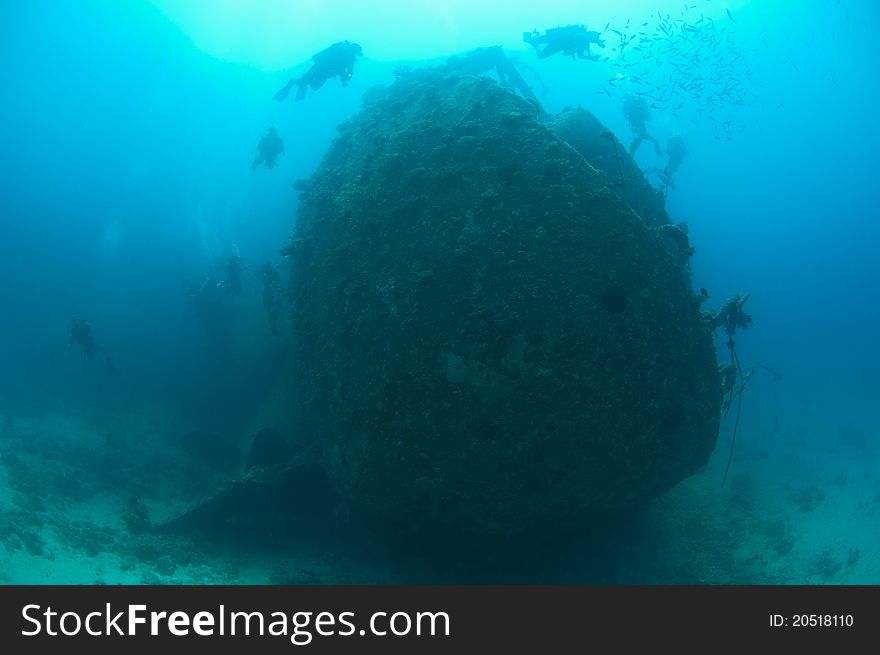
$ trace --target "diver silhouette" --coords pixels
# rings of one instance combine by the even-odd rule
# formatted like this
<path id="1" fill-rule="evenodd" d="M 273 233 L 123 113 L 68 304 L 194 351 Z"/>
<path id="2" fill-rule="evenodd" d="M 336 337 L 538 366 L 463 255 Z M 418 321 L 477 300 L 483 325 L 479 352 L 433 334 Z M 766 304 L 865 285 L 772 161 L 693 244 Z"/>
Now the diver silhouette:
<path id="1" fill-rule="evenodd" d="M 104 357 L 107 368 L 110 373 L 115 373 L 116 371 L 111 359 L 106 350 L 96 344 L 94 338 L 91 324 L 81 318 L 75 320 L 70 328 L 68 341 L 69 345 L 79 345 L 82 349 L 85 357 L 92 359 L 96 353 Z"/>

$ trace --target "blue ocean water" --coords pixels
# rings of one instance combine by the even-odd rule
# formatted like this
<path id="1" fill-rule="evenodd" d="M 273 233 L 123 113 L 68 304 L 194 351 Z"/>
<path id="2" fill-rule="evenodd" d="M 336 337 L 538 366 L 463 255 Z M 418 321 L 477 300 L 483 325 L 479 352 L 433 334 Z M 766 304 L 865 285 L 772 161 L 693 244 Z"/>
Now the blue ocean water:
<path id="1" fill-rule="evenodd" d="M 369 12 L 353 3 L 36 1 L 0 7 L 0 253 L 0 452 L 0 582 L 216 582 L 478 580 L 571 582 L 872 583 L 880 582 L 878 366 L 878 209 L 869 198 L 877 184 L 877 6 L 868 0 L 619 2 L 612 8 L 576 3 L 387 3 Z M 691 262 L 694 289 L 705 288 L 710 309 L 736 293 L 748 293 L 753 326 L 736 334 L 736 349 L 749 377 L 738 422 L 726 414 L 709 464 L 655 502 L 637 522 L 599 544 L 564 543 L 531 557 L 512 556 L 477 574 L 460 562 L 426 563 L 416 548 L 361 535 L 370 548 L 315 539 L 240 543 L 248 528 L 230 520 L 224 539 L 154 536 L 148 524 L 175 516 L 222 487 L 227 477 L 182 451 L 175 436 L 199 430 L 238 444 L 267 424 L 289 427 L 282 390 L 297 377 L 288 357 L 293 342 L 286 308 L 273 337 L 263 304 L 260 266 L 269 261 L 285 281 L 292 262 L 280 252 L 294 229 L 298 181 L 312 175 L 342 122 L 358 111 L 362 95 L 376 84 L 393 84 L 397 66 L 428 67 L 477 47 L 501 45 L 550 114 L 578 104 L 593 113 L 626 145 L 633 135 L 621 108 L 628 94 L 642 95 L 652 107 L 647 131 L 663 144 L 678 134 L 689 150 L 668 191 L 666 207 L 674 222 L 685 222 L 696 252 Z M 271 98 L 289 77 L 304 73 L 314 53 L 345 38 L 364 47 L 348 86 L 333 78 L 299 102 Z M 583 22 L 605 40 L 589 60 L 558 54 L 540 59 L 521 33 Z M 242 288 L 214 314 L 200 314 L 196 298 L 208 279 L 215 286 L 232 256 L 240 256 Z M 252 169 L 257 142 L 274 125 L 285 142 L 277 167 Z M 659 189 L 666 160 L 645 141 L 634 158 Z M 89 358 L 68 333 L 75 319 L 86 319 L 101 351 Z M 730 357 L 723 334 L 716 342 L 719 362 Z M 721 487 L 736 424 L 729 479 Z"/>

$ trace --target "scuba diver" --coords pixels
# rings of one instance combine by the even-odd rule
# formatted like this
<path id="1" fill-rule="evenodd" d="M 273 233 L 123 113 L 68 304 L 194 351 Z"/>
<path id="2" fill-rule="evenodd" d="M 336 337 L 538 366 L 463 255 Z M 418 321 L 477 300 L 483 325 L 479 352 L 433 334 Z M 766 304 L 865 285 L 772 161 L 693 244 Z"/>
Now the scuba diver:
<path id="1" fill-rule="evenodd" d="M 670 138 L 667 144 L 666 151 L 668 162 L 664 172 L 667 177 L 671 177 L 678 169 L 682 163 L 685 157 L 689 153 L 682 137 L 677 135 Z"/>
<path id="2" fill-rule="evenodd" d="M 197 308 L 201 312 L 212 306 L 217 304 L 220 299 L 218 289 L 220 282 L 214 275 L 207 275 L 204 279 L 196 292 L 190 294 L 189 298 Z"/>
<path id="3" fill-rule="evenodd" d="M 636 135 L 629 148 L 629 155 L 633 158 L 643 140 L 648 140 L 654 143 L 655 152 L 659 155 L 663 154 L 658 140 L 654 137 L 647 134 L 646 129 L 646 121 L 651 120 L 651 115 L 649 107 L 643 98 L 628 94 L 623 104 L 623 112 L 625 117 L 631 128 Z"/>
<path id="4" fill-rule="evenodd" d="M 205 277 L 197 290 L 188 296 L 205 331 L 216 340 L 222 336 L 228 326 L 229 320 L 228 306 L 225 302 L 220 289 L 221 281 L 217 276 L 210 274 Z"/>
<path id="5" fill-rule="evenodd" d="M 234 324 L 235 314 L 235 308 L 228 300 L 222 287 L 222 277 L 216 273 L 212 272 L 205 276 L 195 291 L 189 294 L 189 299 L 194 310 L 197 321 L 201 329 L 202 342 L 208 352 L 218 355 L 229 352 L 228 346 Z"/>
<path id="6" fill-rule="evenodd" d="M 273 335 L 278 336 L 277 320 L 280 314 L 284 296 L 281 288 L 278 270 L 268 261 L 253 275 L 262 281 L 262 302 L 267 311 L 269 324 Z"/>
<path id="7" fill-rule="evenodd" d="M 666 146 L 667 164 L 662 170 L 657 168 L 651 169 L 658 175 L 661 184 L 660 189 L 665 200 L 668 194 L 670 188 L 675 189 L 674 174 L 679 168 L 685 157 L 689 153 L 681 136 L 677 135 L 670 138 Z"/>
<path id="8" fill-rule="evenodd" d="M 76 319 L 70 328 L 68 341 L 69 345 L 78 344 L 82 349 L 84 354 L 88 359 L 92 359 L 96 353 L 101 354 L 105 359 L 108 371 L 115 374 L 115 369 L 108 353 L 101 347 L 96 344 L 92 331 L 92 325 L 83 319 Z"/>
<path id="9" fill-rule="evenodd" d="M 262 136 L 257 147 L 258 153 L 253 162 L 252 169 L 254 172 L 260 164 L 265 164 L 267 168 L 274 168 L 277 164 L 277 159 L 279 155 L 283 153 L 284 147 L 280 136 L 276 128 L 272 125 Z"/>
<path id="10" fill-rule="evenodd" d="M 280 102 L 285 100 L 293 86 L 298 86 L 299 88 L 295 97 L 297 101 L 304 99 L 308 88 L 318 91 L 329 78 L 340 77 L 342 86 L 347 86 L 352 76 L 356 58 L 362 55 L 362 49 L 360 45 L 346 40 L 332 45 L 312 57 L 313 64 L 302 77 L 290 79 L 286 85 L 274 95 L 274 99 Z"/>
<path id="11" fill-rule="evenodd" d="M 228 314 L 228 306 L 234 304 L 235 296 L 243 290 L 242 277 L 243 268 L 237 244 L 232 242 L 232 252 L 219 262 L 215 262 L 212 266 L 212 270 L 202 281 L 198 289 L 194 292 L 189 294 L 189 298 L 201 318 L 206 325 L 219 325 L 224 317 Z"/>
<path id="12" fill-rule="evenodd" d="M 226 294 L 228 294 L 230 302 L 234 304 L 235 295 L 241 292 L 243 288 L 241 276 L 242 272 L 241 258 L 236 249 L 234 253 L 228 256 L 223 266 L 223 274 L 221 280 L 217 285 L 217 289 Z"/>
<path id="13" fill-rule="evenodd" d="M 565 55 L 569 55 L 573 58 L 589 59 L 595 61 L 598 57 L 591 54 L 590 45 L 594 44 L 604 48 L 606 43 L 600 38 L 600 33 L 595 31 L 588 31 L 583 24 L 573 24 L 546 30 L 542 36 L 536 29 L 531 32 L 523 32 L 523 42 L 532 45 L 540 59 L 548 57 L 561 51 Z M 545 45 L 543 49 L 538 49 L 541 44 Z"/>

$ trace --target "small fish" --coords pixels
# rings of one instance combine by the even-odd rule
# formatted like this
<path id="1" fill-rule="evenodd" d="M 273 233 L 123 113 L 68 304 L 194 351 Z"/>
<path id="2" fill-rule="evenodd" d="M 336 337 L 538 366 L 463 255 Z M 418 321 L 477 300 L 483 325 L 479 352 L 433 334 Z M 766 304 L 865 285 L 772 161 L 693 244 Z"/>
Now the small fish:
<path id="1" fill-rule="evenodd" d="M 610 25 L 610 21 L 608 24 L 607 22 L 602 31 L 602 32 L 606 31 Z"/>
<path id="2" fill-rule="evenodd" d="M 733 17 L 729 9 L 726 9 L 726 12 L 728 17 L 732 22 L 737 23 L 737 22 Z"/>

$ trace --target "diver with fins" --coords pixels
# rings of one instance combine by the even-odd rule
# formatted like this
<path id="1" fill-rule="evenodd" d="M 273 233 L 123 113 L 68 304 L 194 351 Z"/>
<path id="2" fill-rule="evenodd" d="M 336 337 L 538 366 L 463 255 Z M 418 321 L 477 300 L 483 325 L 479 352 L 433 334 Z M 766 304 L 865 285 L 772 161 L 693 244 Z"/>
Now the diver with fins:
<path id="1" fill-rule="evenodd" d="M 258 153 L 255 158 L 252 164 L 252 171 L 256 171 L 259 165 L 263 164 L 268 168 L 273 168 L 278 165 L 277 158 L 284 152 L 284 145 L 276 127 L 272 126 L 264 132 L 257 146 Z"/>
<path id="2" fill-rule="evenodd" d="M 281 288 L 280 277 L 278 271 L 272 263 L 268 261 L 263 264 L 263 266 L 253 274 L 262 282 L 262 302 L 266 310 L 271 331 L 274 336 L 278 336 L 279 333 L 277 325 L 277 321 L 279 317 L 283 306 L 284 294 Z"/>
<path id="3" fill-rule="evenodd" d="M 104 357 L 108 371 L 111 373 L 117 372 L 107 351 L 96 343 L 92 331 L 92 325 L 83 319 L 77 318 L 73 323 L 70 329 L 68 341 L 69 345 L 78 345 L 82 348 L 84 356 L 89 359 L 93 358 L 95 354 L 99 354 Z"/>
<path id="4" fill-rule="evenodd" d="M 318 91 L 328 79 L 336 77 L 340 78 L 342 86 L 347 86 L 352 76 L 356 58 L 362 55 L 362 49 L 360 45 L 346 40 L 332 45 L 312 56 L 313 64 L 302 77 L 290 79 L 285 86 L 275 94 L 274 99 L 280 102 L 285 100 L 294 86 L 299 87 L 295 97 L 297 101 L 304 99 L 308 88 Z"/>
<path id="5" fill-rule="evenodd" d="M 542 36 L 536 29 L 531 32 L 523 32 L 523 41 L 534 48 L 538 58 L 543 59 L 560 52 L 567 56 L 595 61 L 599 57 L 592 54 L 590 49 L 591 43 L 603 48 L 605 44 L 598 31 L 588 31 L 583 24 L 572 24 L 549 29 Z"/>
<path id="6" fill-rule="evenodd" d="M 635 135 L 629 149 L 629 153 L 630 157 L 634 157 L 643 140 L 648 140 L 654 144 L 654 149 L 657 155 L 662 155 L 662 150 L 659 141 L 654 137 L 647 133 L 646 122 L 651 120 L 651 112 L 645 100 L 639 96 L 628 94 L 623 104 L 623 114 Z"/>

